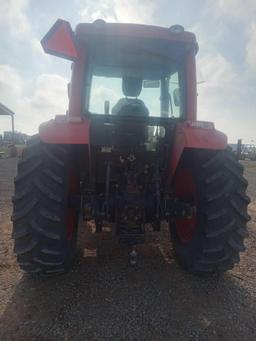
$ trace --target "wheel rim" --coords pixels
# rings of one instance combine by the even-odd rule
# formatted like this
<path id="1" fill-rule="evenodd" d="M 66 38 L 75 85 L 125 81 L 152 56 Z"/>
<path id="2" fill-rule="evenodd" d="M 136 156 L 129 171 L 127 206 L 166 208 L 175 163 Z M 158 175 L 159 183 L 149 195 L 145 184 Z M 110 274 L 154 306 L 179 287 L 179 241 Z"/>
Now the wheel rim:
<path id="1" fill-rule="evenodd" d="M 186 201 L 192 205 L 196 206 L 196 184 L 193 176 L 191 172 L 187 169 L 182 169 L 178 171 L 178 172 L 175 178 L 174 188 L 176 197 L 179 199 Z M 186 243 L 192 240 L 196 230 L 197 224 L 196 210 L 190 218 L 175 218 L 175 225 L 177 234 L 182 243 Z"/>
<path id="2" fill-rule="evenodd" d="M 70 240 L 72 239 L 75 229 L 77 222 L 77 212 L 75 208 L 68 207 L 67 214 L 67 239 Z M 73 168 L 69 170 L 68 181 L 68 196 L 79 193 L 78 192 L 78 179 L 77 174 L 74 168 Z"/>

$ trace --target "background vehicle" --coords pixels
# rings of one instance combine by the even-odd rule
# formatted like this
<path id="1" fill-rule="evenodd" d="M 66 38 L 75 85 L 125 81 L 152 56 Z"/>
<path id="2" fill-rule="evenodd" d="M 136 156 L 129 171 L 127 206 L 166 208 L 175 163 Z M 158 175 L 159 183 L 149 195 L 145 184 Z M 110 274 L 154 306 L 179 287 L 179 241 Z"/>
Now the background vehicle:
<path id="1" fill-rule="evenodd" d="M 247 181 L 243 177 L 243 169 L 227 146 L 227 137 L 215 129 L 213 123 L 196 121 L 197 99 L 195 58 L 198 48 L 195 36 L 178 25 L 167 28 L 126 24 L 109 24 L 100 19 L 91 24 L 79 24 L 74 34 L 66 21 L 58 20 L 41 42 L 46 52 L 72 60 L 72 79 L 69 88 L 69 108 L 67 113 L 39 126 L 39 134 L 30 141 L 19 164 L 15 185 L 13 223 L 13 235 L 19 264 L 25 271 L 43 275 L 62 272 L 69 268 L 74 258 L 79 214 L 86 220 L 94 220 L 99 233 L 106 221 L 111 223 L 120 242 L 132 246 L 145 241 L 145 224 L 150 223 L 155 230 L 160 230 L 162 221 L 167 221 L 170 225 L 173 244 L 178 261 L 190 272 L 211 272 L 229 270 L 239 259 L 239 252 L 244 250 L 243 240 L 247 233 L 246 224 L 249 219 L 247 208 L 250 199 L 246 196 Z"/>

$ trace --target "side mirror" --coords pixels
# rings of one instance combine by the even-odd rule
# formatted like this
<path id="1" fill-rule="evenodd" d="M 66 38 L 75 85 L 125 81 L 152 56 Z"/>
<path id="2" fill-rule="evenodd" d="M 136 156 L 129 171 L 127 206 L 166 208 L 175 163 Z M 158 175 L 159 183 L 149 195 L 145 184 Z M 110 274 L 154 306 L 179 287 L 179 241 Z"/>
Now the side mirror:
<path id="1" fill-rule="evenodd" d="M 107 116 L 109 114 L 110 108 L 110 102 L 107 100 L 105 100 L 104 105 L 104 112 Z"/>
<path id="2" fill-rule="evenodd" d="M 180 105 L 180 101 L 181 103 L 180 98 L 180 90 L 181 89 L 178 88 L 174 89 L 173 94 L 173 98 L 175 106 L 179 107 Z"/>

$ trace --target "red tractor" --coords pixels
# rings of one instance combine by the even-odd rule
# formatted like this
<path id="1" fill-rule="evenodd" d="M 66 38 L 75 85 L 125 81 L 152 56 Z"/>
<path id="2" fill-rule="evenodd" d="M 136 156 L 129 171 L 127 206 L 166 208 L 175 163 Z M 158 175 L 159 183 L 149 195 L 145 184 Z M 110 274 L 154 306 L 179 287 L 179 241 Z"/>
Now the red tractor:
<path id="1" fill-rule="evenodd" d="M 249 199 L 246 195 L 247 182 L 243 176 L 243 168 L 227 146 L 227 137 L 215 129 L 212 122 L 197 121 L 197 88 L 195 58 L 198 50 L 198 45 L 194 34 L 184 31 L 184 27 L 177 25 L 167 28 L 130 24 L 107 23 L 101 19 L 91 23 L 78 24 L 74 33 L 67 21 L 58 20 L 41 42 L 46 53 L 72 60 L 72 80 L 68 87 L 69 107 L 66 115 L 61 115 L 39 127 L 39 134 L 30 140 L 18 165 L 18 172 L 15 182 L 13 221 L 13 235 L 18 262 L 25 272 L 46 275 L 64 272 L 71 267 L 76 251 L 76 242 L 79 217 L 83 217 L 84 221 L 94 220 L 97 232 L 101 232 L 105 222 L 110 223 L 120 243 L 127 244 L 130 248 L 145 241 L 145 226 L 151 225 L 154 230 L 159 231 L 163 220 L 169 224 L 173 247 L 178 261 L 187 270 L 193 273 L 226 271 L 239 261 L 239 253 L 244 250 L 243 240 L 247 235 L 246 223 L 249 219 L 247 212 Z"/>

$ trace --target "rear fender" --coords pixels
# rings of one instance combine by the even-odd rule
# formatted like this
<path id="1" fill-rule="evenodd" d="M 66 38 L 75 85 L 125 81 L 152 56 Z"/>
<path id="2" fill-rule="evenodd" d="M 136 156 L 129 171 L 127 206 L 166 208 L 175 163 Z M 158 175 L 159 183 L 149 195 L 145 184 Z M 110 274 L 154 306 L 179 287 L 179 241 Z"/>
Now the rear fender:
<path id="1" fill-rule="evenodd" d="M 220 150 L 224 150 L 227 146 L 227 136 L 223 133 L 219 131 L 214 128 L 214 124 L 210 122 L 196 121 L 185 121 L 187 122 L 178 123 L 176 127 L 173 141 L 173 145 L 172 152 L 169 169 L 169 174 L 172 178 L 174 175 L 180 159 L 185 149 L 201 149 Z"/>
<path id="2" fill-rule="evenodd" d="M 53 144 L 83 144 L 88 145 L 90 136 L 89 132 L 90 130 L 90 121 L 80 118 L 70 117 L 63 115 L 57 115 L 54 120 L 51 120 L 40 125 L 39 128 L 39 135 L 41 140 L 46 143 Z"/>

